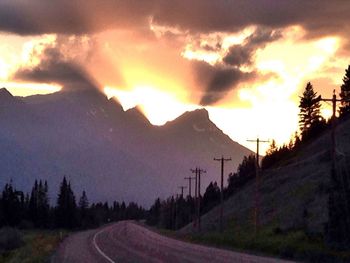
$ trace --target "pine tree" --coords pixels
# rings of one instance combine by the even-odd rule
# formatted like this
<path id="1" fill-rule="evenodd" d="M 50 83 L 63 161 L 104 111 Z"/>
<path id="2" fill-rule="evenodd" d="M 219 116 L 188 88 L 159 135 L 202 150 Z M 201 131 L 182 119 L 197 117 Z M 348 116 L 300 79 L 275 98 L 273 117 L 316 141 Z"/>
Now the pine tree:
<path id="1" fill-rule="evenodd" d="M 161 203 L 159 198 L 157 198 L 154 203 L 151 207 L 149 211 L 149 213 L 146 220 L 147 224 L 152 225 L 158 225 L 159 223 L 160 215 Z"/>
<path id="2" fill-rule="evenodd" d="M 270 155 L 277 151 L 278 149 L 276 145 L 276 141 L 273 139 L 269 147 L 269 148 L 266 153 L 268 155 Z"/>
<path id="3" fill-rule="evenodd" d="M 82 211 L 86 211 L 88 209 L 89 205 L 88 199 L 86 195 L 86 193 L 87 192 L 83 191 L 79 201 L 79 209 Z"/>
<path id="4" fill-rule="evenodd" d="M 73 192 L 71 188 L 70 183 L 69 184 L 64 176 L 62 183 L 61 183 L 58 197 L 57 201 L 56 216 L 56 225 L 59 227 L 69 228 L 73 228 L 76 227 L 77 223 L 77 210 L 74 193 Z"/>
<path id="5" fill-rule="evenodd" d="M 216 182 L 210 182 L 210 183 L 206 189 L 206 190 L 203 196 L 203 203 L 202 208 L 204 213 L 208 212 L 210 210 L 216 205 L 220 202 L 220 189 L 218 186 Z"/>
<path id="6" fill-rule="evenodd" d="M 10 184 L 6 184 L 2 193 L 1 204 L 3 215 L 3 224 L 11 226 L 15 226 L 19 224 L 21 220 L 23 215 L 23 211 L 21 209 L 21 197 L 23 194 L 22 192 L 18 191 L 12 186 L 12 182 L 8 183 Z"/>
<path id="7" fill-rule="evenodd" d="M 321 96 L 318 96 L 314 90 L 312 85 L 309 81 L 306 86 L 302 96 L 300 98 L 300 102 L 299 106 L 300 110 L 299 116 L 300 118 L 299 122 L 301 133 L 303 140 L 312 136 L 311 131 L 324 119 L 321 117 L 320 110 L 321 106 L 320 102 Z"/>
<path id="8" fill-rule="evenodd" d="M 38 183 L 36 179 L 35 182 L 31 192 L 29 204 L 29 216 L 34 225 L 36 225 L 38 220 Z"/>
<path id="9" fill-rule="evenodd" d="M 349 114 L 350 110 L 350 64 L 348 67 L 349 68 L 345 70 L 345 75 L 343 78 L 343 83 L 341 86 L 340 98 L 343 100 L 349 100 L 349 101 L 342 101 L 341 104 L 339 112 L 340 113 L 340 117 L 343 117 Z"/>

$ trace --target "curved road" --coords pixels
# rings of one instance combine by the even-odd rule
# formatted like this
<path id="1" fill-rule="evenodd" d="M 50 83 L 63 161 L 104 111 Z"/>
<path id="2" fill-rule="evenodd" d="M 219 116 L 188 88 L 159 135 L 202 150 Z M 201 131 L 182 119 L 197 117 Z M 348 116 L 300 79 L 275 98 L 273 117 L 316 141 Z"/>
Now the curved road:
<path id="1" fill-rule="evenodd" d="M 188 243 L 170 238 L 161 235 L 130 221 L 123 221 L 95 230 L 80 232 L 69 237 L 62 243 L 53 257 L 51 263 L 75 263 L 79 262 L 90 263 L 94 262 L 101 263 L 126 262 L 164 262 L 168 263 L 175 262 L 230 262 L 259 263 L 288 262 L 282 260 L 251 255 Z"/>

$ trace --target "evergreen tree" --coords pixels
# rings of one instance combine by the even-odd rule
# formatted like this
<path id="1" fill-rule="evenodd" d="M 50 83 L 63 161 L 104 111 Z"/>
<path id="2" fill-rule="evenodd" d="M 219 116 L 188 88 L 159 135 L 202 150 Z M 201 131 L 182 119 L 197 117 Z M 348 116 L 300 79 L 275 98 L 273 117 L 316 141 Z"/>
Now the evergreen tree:
<path id="1" fill-rule="evenodd" d="M 61 183 L 58 197 L 57 201 L 56 216 L 56 225 L 59 227 L 69 228 L 73 228 L 77 226 L 77 210 L 74 193 L 73 192 L 71 188 L 70 183 L 69 184 L 64 176 L 62 183 Z"/>
<path id="2" fill-rule="evenodd" d="M 350 110 L 350 64 L 348 67 L 349 68 L 345 70 L 345 75 L 343 78 L 343 83 L 341 86 L 340 98 L 343 100 L 349 100 L 349 101 L 342 101 L 341 104 L 339 112 L 340 113 L 340 117 L 343 117 L 349 114 Z"/>
<path id="3" fill-rule="evenodd" d="M 150 225 L 157 225 L 159 224 L 160 216 L 161 203 L 159 198 L 158 197 L 155 201 L 155 202 L 151 207 L 148 214 L 146 222 Z"/>
<path id="4" fill-rule="evenodd" d="M 31 221 L 32 221 L 34 225 L 37 223 L 38 219 L 38 183 L 36 179 L 35 182 L 31 192 L 29 204 L 29 217 Z"/>
<path id="5" fill-rule="evenodd" d="M 86 211 L 88 209 L 89 205 L 88 199 L 87 198 L 85 190 L 84 192 L 83 190 L 82 195 L 79 201 L 79 209 L 82 211 Z"/>
<path id="6" fill-rule="evenodd" d="M 316 93 L 313 88 L 312 84 L 309 81 L 306 86 L 302 96 L 300 98 L 300 102 L 299 106 L 300 110 L 299 117 L 300 117 L 299 124 L 301 132 L 302 138 L 303 140 L 311 137 L 316 134 L 315 130 L 317 130 L 319 125 L 323 120 L 320 113 L 321 104 L 320 103 L 321 96 Z"/>
<path id="7" fill-rule="evenodd" d="M 242 163 L 238 165 L 237 172 L 235 173 L 230 173 L 229 175 L 228 182 L 228 186 L 226 190 L 226 198 L 234 193 L 243 186 L 249 181 L 255 178 L 256 170 L 256 159 L 255 154 L 253 154 L 248 156 L 244 156 Z"/>
<path id="8" fill-rule="evenodd" d="M 210 182 L 210 183 L 206 189 L 206 190 L 203 196 L 203 204 L 202 209 L 204 214 L 210 210 L 220 202 L 220 189 L 217 184 L 216 182 Z"/>
<path id="9" fill-rule="evenodd" d="M 277 151 L 276 141 L 273 139 L 269 147 L 269 148 L 266 153 L 267 155 L 272 154 Z"/>
<path id="10" fill-rule="evenodd" d="M 3 214 L 2 218 L 3 222 L 2 223 L 3 225 L 16 226 L 19 224 L 23 216 L 23 213 L 21 201 L 21 195 L 23 198 L 23 194 L 21 191 L 17 191 L 12 185 L 12 182 L 8 183 L 10 184 L 6 184 L 2 193 L 1 204 L 1 209 Z"/>
<path id="11" fill-rule="evenodd" d="M 43 183 L 40 179 L 39 184 L 37 180 L 36 179 L 35 182 L 31 192 L 31 195 L 29 201 L 29 218 L 33 223 L 35 227 L 47 227 L 49 222 L 49 211 L 50 209 L 48 195 L 48 186 L 46 181 Z"/>

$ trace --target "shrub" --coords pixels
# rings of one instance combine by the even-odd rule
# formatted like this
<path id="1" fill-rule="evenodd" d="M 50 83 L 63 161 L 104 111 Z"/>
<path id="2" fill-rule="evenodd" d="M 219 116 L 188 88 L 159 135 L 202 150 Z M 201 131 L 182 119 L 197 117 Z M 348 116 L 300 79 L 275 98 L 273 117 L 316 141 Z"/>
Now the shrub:
<path id="1" fill-rule="evenodd" d="M 22 235 L 19 230 L 9 227 L 5 227 L 0 229 L 0 251 L 5 251 L 12 250 L 21 246 L 23 243 Z"/>

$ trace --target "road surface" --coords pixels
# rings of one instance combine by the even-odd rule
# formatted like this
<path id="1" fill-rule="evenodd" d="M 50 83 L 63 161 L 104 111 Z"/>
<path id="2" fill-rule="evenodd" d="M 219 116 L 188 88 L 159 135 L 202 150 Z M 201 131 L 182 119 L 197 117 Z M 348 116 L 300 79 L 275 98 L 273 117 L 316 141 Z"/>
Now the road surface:
<path id="1" fill-rule="evenodd" d="M 177 262 L 208 262 L 212 263 L 217 262 L 267 263 L 278 262 L 288 262 L 282 260 L 251 255 L 193 244 L 166 237 L 154 232 L 131 221 L 123 221 L 95 230 L 85 231 L 74 234 L 65 239 L 56 252 L 52 259 L 51 263 L 91 263 L 95 262 L 100 263 L 127 262 L 164 262 L 168 263 Z"/>

